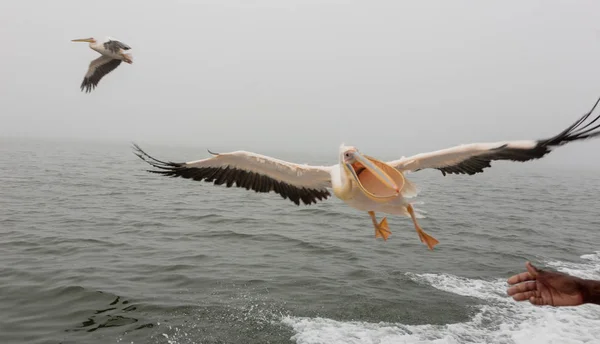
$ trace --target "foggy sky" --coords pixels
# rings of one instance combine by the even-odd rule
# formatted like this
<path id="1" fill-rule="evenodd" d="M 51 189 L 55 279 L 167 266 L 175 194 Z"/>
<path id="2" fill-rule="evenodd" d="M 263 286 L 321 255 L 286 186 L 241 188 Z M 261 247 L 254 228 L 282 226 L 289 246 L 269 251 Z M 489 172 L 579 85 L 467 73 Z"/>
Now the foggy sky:
<path id="1" fill-rule="evenodd" d="M 600 95 L 600 3 L 596 1 L 503 0 L 499 1 L 331 1 L 325 0 L 219 1 L 82 1 L 9 1 L 0 2 L 0 137 L 33 137 L 82 138 L 153 144 L 184 145 L 219 151 L 244 149 L 261 152 L 276 150 L 330 153 L 335 160 L 340 142 L 355 146 L 372 156 L 399 157 L 465 143 L 518 139 L 538 139 L 557 134 L 588 110 Z M 90 61 L 99 56 L 84 43 L 71 43 L 71 39 L 112 36 L 132 46 L 133 65 L 123 64 L 103 79 L 91 94 L 82 93 L 79 87 Z M 553 163 L 600 166 L 600 139 L 560 148 L 551 155 Z"/>

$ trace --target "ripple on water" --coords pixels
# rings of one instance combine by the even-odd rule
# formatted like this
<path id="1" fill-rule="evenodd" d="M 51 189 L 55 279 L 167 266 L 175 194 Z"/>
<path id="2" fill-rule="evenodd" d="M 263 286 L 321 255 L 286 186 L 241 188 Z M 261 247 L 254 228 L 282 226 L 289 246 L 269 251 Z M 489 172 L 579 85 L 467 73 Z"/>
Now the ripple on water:
<path id="1" fill-rule="evenodd" d="M 412 343 L 436 340 L 443 344 L 462 341 L 511 343 L 552 333 L 565 341 L 588 338 L 579 324 L 596 324 L 580 314 L 592 317 L 595 313 L 573 313 L 567 328 L 550 316 L 500 300 L 506 276 L 522 270 L 525 260 L 532 260 L 586 276 L 595 276 L 598 224 L 595 189 L 600 189 L 598 174 L 558 173 L 548 170 L 526 175 L 521 169 L 475 176 L 441 178 L 425 171 L 410 175 L 423 187 L 417 200 L 428 216 L 420 220 L 422 227 L 441 241 L 431 252 L 418 240 L 409 218 L 390 216 L 392 235 L 389 241 L 375 240 L 369 217 L 333 198 L 313 206 L 297 206 L 275 194 L 257 194 L 178 179 L 163 178 L 143 172 L 145 166 L 129 151 L 129 146 L 39 145 L 33 147 L 20 143 L 5 155 L 7 145 L 0 145 L 1 190 L 0 195 L 0 260 L 4 265 L 0 272 L 0 342 L 55 343 L 260 343 L 385 342 L 385 338 Z M 166 156 L 188 155 L 180 150 L 164 150 Z M 13 161 L 1 163 L 6 155 Z M 521 324 L 533 324 L 534 331 Z M 486 298 L 501 305 L 487 304 Z M 499 331 L 504 325 L 512 331 Z"/>

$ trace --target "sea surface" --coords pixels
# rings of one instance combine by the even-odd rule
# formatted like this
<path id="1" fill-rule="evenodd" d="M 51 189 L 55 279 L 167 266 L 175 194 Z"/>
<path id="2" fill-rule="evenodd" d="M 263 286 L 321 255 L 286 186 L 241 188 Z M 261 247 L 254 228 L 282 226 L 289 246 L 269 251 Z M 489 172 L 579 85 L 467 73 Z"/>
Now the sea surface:
<path id="1" fill-rule="evenodd" d="M 534 162 L 526 166 L 501 162 L 478 176 L 443 176 L 437 171 L 423 171 L 407 175 L 421 190 L 415 206 L 423 211 L 422 227 L 441 242 L 432 252 L 420 242 L 409 218 L 388 216 L 392 235 L 388 241 L 376 240 L 369 216 L 333 198 L 313 206 L 298 206 L 274 193 L 264 194 L 146 173 L 147 165 L 132 154 L 130 144 L 0 139 L 0 343 L 163 343 L 176 344 L 199 343 L 381 343 L 600 343 L 600 306 L 587 305 L 574 308 L 535 307 L 527 303 L 517 303 L 505 295 L 507 276 L 523 271 L 525 261 L 587 278 L 600 278 L 600 171 L 537 168 Z M 166 160 L 185 161 L 206 157 L 206 147 L 184 149 L 142 145 L 149 153 Z M 338 147 L 333 147 L 331 156 L 277 156 L 286 160 L 319 164 L 334 163 Z"/>

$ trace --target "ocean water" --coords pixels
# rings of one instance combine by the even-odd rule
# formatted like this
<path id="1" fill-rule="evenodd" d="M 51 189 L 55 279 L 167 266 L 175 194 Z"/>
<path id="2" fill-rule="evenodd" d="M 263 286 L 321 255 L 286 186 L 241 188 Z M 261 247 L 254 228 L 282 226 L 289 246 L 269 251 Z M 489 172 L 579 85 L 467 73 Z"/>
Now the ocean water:
<path id="1" fill-rule="evenodd" d="M 441 242 L 433 252 L 420 242 L 408 218 L 388 216 L 392 235 L 387 242 L 375 239 L 368 215 L 347 207 L 335 198 L 316 205 L 299 207 L 275 194 L 262 194 L 181 179 L 167 178 L 145 172 L 148 166 L 132 154 L 129 144 L 1 139 L 0 148 L 0 343 L 316 343 L 600 343 L 600 305 L 565 308 L 536 307 L 514 301 L 505 295 L 507 277 L 523 270 L 525 261 L 583 277 L 600 279 L 600 171 L 537 168 L 534 162 L 526 168 L 502 162 L 479 176 L 442 176 L 438 171 L 423 171 L 408 175 L 421 189 L 416 207 L 424 211 L 421 226 Z M 141 145 L 151 154 L 167 160 L 191 160 L 205 156 L 205 147 L 189 149 Z M 278 158 L 318 164 L 334 162 L 326 157 L 289 155 Z"/>

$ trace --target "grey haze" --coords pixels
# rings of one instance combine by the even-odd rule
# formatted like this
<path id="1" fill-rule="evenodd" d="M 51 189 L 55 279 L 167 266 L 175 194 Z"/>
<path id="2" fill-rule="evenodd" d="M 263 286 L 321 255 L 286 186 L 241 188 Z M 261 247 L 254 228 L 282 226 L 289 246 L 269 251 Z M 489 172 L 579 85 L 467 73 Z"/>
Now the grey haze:
<path id="1" fill-rule="evenodd" d="M 357 146 L 365 153 L 383 158 L 393 158 L 470 142 L 542 138 L 555 134 L 584 114 L 600 94 L 600 56 L 599 21 L 600 3 L 593 1 L 292 1 L 288 0 L 258 1 L 57 1 L 5 1 L 0 4 L 0 40 L 3 52 L 0 56 L 0 137 L 84 139 L 118 141 L 127 150 L 130 140 L 145 145 L 183 145 L 198 148 L 198 155 L 174 158 L 201 158 L 207 148 L 218 151 L 243 149 L 261 152 L 304 152 L 335 156 L 340 142 Z M 112 36 L 133 47 L 134 65 L 123 65 L 104 78 L 92 94 L 84 94 L 78 89 L 90 61 L 98 56 L 84 43 L 70 43 L 71 38 Z M 599 167 L 598 140 L 562 147 L 537 164 Z"/>

